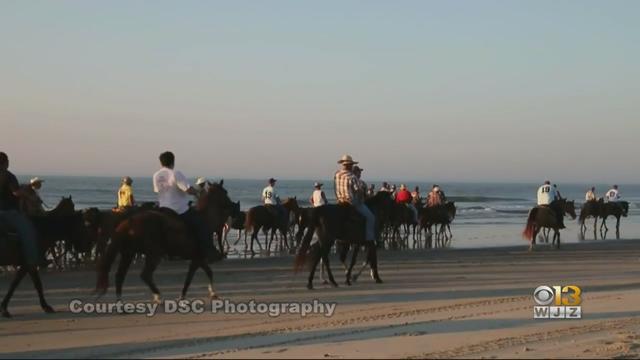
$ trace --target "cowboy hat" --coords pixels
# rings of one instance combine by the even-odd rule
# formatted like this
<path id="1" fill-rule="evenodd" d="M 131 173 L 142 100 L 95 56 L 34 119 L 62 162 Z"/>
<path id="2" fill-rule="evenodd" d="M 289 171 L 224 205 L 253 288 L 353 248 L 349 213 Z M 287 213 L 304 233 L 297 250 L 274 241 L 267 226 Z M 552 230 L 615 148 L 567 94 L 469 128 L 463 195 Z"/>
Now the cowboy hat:
<path id="1" fill-rule="evenodd" d="M 338 162 L 338 164 L 358 164 L 358 162 L 353 161 L 352 157 L 350 155 L 346 154 L 341 157 L 341 158 Z"/>
<path id="2" fill-rule="evenodd" d="M 314 185 L 314 187 L 318 188 L 323 186 L 323 184 L 318 182 L 315 182 Z"/>
<path id="3" fill-rule="evenodd" d="M 196 185 L 201 185 L 206 183 L 206 179 L 203 177 L 199 177 L 196 181 Z"/>
<path id="4" fill-rule="evenodd" d="M 268 183 L 275 183 L 277 180 L 273 178 L 270 178 L 268 181 Z"/>
<path id="5" fill-rule="evenodd" d="M 30 184 L 32 185 L 36 183 L 42 183 L 45 181 L 39 178 L 40 177 L 35 177 L 30 180 Z"/>
<path id="6" fill-rule="evenodd" d="M 400 187 L 401 190 L 405 190 L 406 189 L 406 185 L 405 184 L 401 184 Z"/>

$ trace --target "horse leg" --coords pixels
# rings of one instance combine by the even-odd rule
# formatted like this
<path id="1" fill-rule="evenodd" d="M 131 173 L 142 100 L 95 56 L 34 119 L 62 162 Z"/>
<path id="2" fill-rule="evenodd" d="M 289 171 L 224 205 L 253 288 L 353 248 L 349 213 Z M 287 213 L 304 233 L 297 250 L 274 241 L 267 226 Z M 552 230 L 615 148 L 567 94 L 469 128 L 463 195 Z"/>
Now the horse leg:
<path id="1" fill-rule="evenodd" d="M 357 256 L 359 252 L 360 248 L 360 246 L 358 245 L 354 245 L 353 248 L 353 253 L 351 259 L 351 261 L 346 273 L 346 285 L 352 285 L 351 278 L 352 271 L 355 264 L 357 260 Z"/>
<path id="2" fill-rule="evenodd" d="M 560 232 L 558 229 L 554 229 L 555 233 L 554 234 L 553 244 L 557 245 L 556 246 L 556 249 L 559 249 L 560 247 Z"/>
<path id="3" fill-rule="evenodd" d="M 153 294 L 153 302 L 157 304 L 161 303 L 160 292 L 153 280 L 153 273 L 157 267 L 159 263 L 159 259 L 158 259 L 152 255 L 145 256 L 145 262 L 143 270 L 140 276 L 143 281 L 151 290 Z"/>
<path id="4" fill-rule="evenodd" d="M 187 274 L 183 287 L 181 294 L 180 300 L 182 300 L 186 298 L 187 293 L 196 271 L 199 266 L 194 259 L 192 259 L 189 265 L 189 266 Z"/>
<path id="5" fill-rule="evenodd" d="M 208 289 L 208 293 L 210 300 L 213 300 L 218 299 L 213 283 L 213 273 L 210 267 L 206 262 L 202 261 L 200 261 L 200 268 L 202 268 L 206 275 L 209 281 Z"/>
<path id="6" fill-rule="evenodd" d="M 0 313 L 3 317 L 8 318 L 12 317 L 8 310 L 8 305 L 11 298 L 15 290 L 23 279 L 27 272 L 24 266 L 20 266 L 17 271 L 7 293 L 4 298 L 0 306 Z"/>
<path id="7" fill-rule="evenodd" d="M 40 305 L 45 313 L 53 313 L 55 312 L 51 306 L 47 303 L 44 297 L 43 287 L 42 284 L 41 279 L 39 275 L 38 269 L 35 267 L 30 267 L 27 271 L 31 279 L 38 294 Z"/>
<path id="8" fill-rule="evenodd" d="M 371 275 L 373 279 L 374 279 L 376 283 L 381 283 L 383 282 L 380 277 L 378 271 L 377 249 L 376 248 L 374 244 L 367 244 L 368 249 L 368 262 L 371 267 Z"/>
<path id="9" fill-rule="evenodd" d="M 317 252 L 312 252 L 312 258 L 310 272 L 308 279 L 307 289 L 312 290 L 313 288 L 313 281 L 315 274 L 316 269 L 321 259 L 321 256 L 320 251 Z M 320 242 L 323 239 L 319 239 Z"/>
<path id="10" fill-rule="evenodd" d="M 122 257 L 115 275 L 116 291 L 116 297 L 119 302 L 122 297 L 122 289 L 125 278 L 129 268 L 135 254 L 122 254 Z"/>
<path id="11" fill-rule="evenodd" d="M 594 233 L 594 239 L 597 240 L 597 217 L 596 215 L 594 222 L 593 235 Z"/>
<path id="12" fill-rule="evenodd" d="M 534 247 L 536 243 L 536 239 L 538 234 L 540 230 L 540 228 L 536 227 L 533 233 L 533 235 L 530 244 L 529 251 L 533 251 Z"/>
<path id="13" fill-rule="evenodd" d="M 616 239 L 620 239 L 620 217 L 617 217 L 616 220 Z"/>
<path id="14" fill-rule="evenodd" d="M 321 254 L 324 266 L 326 267 L 328 278 L 333 287 L 338 287 L 338 285 L 336 281 L 335 280 L 330 267 L 329 256 L 330 249 L 327 245 L 327 247 L 321 248 Z"/>

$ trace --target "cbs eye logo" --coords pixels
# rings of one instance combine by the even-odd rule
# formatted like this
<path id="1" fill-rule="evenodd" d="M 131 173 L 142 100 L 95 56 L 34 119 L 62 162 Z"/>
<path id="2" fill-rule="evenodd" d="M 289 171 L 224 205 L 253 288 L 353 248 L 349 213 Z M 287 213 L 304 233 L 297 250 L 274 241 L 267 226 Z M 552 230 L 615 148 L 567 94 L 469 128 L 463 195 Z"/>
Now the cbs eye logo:
<path id="1" fill-rule="evenodd" d="M 581 291 L 580 287 L 573 285 L 569 285 L 567 286 L 555 286 L 551 287 L 547 286 L 540 286 L 535 289 L 533 295 L 534 301 L 540 306 L 580 306 L 582 302 L 581 295 Z"/>

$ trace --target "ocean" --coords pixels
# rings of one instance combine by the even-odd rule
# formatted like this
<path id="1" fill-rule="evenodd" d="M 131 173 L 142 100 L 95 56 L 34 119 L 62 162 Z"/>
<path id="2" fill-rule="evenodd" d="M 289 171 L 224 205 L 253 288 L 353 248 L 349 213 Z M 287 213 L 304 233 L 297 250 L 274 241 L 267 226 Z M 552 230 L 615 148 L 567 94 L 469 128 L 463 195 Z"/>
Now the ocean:
<path id="1" fill-rule="evenodd" d="M 539 184 L 497 183 L 469 183 L 454 182 L 440 184 L 450 200 L 456 201 L 458 212 L 452 227 L 454 238 L 450 247 L 459 248 L 472 248 L 517 245 L 528 245 L 521 235 L 529 209 L 535 205 L 536 192 Z M 113 177 L 39 176 L 46 179 L 40 195 L 48 206 L 54 207 L 62 197 L 71 195 L 78 209 L 89 207 L 110 208 L 116 205 L 116 195 L 121 178 Z M 265 180 L 225 179 L 225 186 L 232 201 L 239 201 L 243 210 L 259 204 L 261 191 L 266 184 Z M 621 220 L 621 238 L 640 238 L 640 185 L 620 185 L 620 192 L 623 199 L 630 202 L 630 216 Z M 296 196 L 301 206 L 309 206 L 308 200 L 313 189 L 314 180 L 282 180 L 277 181 L 277 189 L 281 198 Z M 571 200 L 575 200 L 578 211 L 584 200 L 584 194 L 592 184 L 557 184 L 562 195 Z M 155 201 L 151 178 L 134 178 L 133 187 L 136 201 Z M 562 242 L 580 242 L 577 220 L 572 222 L 568 217 L 565 221 L 567 229 L 562 232 Z M 423 197 L 431 187 L 430 183 L 408 181 L 404 183 L 412 190 L 415 186 L 419 186 Z M 332 181 L 326 179 L 324 189 L 330 202 L 335 199 Z M 600 197 L 611 185 L 594 183 Z M 608 223 L 610 230 L 608 238 L 615 237 L 615 220 L 609 218 Z M 17 176 L 21 182 L 27 182 L 31 175 Z M 378 189 L 382 182 L 365 179 L 370 184 L 375 184 Z M 585 241 L 593 241 L 593 235 L 588 232 Z M 235 231 L 229 235 L 230 240 L 235 240 L 237 236 Z"/>

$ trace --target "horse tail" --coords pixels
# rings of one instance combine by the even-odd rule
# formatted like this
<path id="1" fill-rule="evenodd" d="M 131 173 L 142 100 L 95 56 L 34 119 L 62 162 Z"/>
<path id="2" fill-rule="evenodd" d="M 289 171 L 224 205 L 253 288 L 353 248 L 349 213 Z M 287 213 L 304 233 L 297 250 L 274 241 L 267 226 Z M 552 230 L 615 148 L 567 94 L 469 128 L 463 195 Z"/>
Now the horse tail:
<path id="1" fill-rule="evenodd" d="M 254 220 L 255 212 L 253 208 L 247 211 L 245 216 L 244 229 L 246 233 L 250 233 L 252 231 Z"/>
<path id="2" fill-rule="evenodd" d="M 535 225 L 536 227 L 535 221 L 537 213 L 538 208 L 533 208 L 529 213 L 529 214 L 526 226 L 522 234 L 523 237 L 528 240 L 531 241 L 533 237 L 533 234 L 535 230 Z"/>
<path id="3" fill-rule="evenodd" d="M 131 220 L 125 220 L 120 224 L 118 225 L 113 234 L 111 240 L 104 253 L 98 261 L 97 268 L 97 280 L 95 292 L 100 295 L 106 293 L 109 286 L 109 274 L 111 267 L 122 247 L 128 237 L 131 230 Z"/>
<path id="4" fill-rule="evenodd" d="M 308 220 L 307 231 L 301 242 L 295 259 L 294 268 L 294 273 L 300 271 L 306 262 L 306 257 L 310 244 L 319 222 L 318 209 L 313 209 Z"/>

